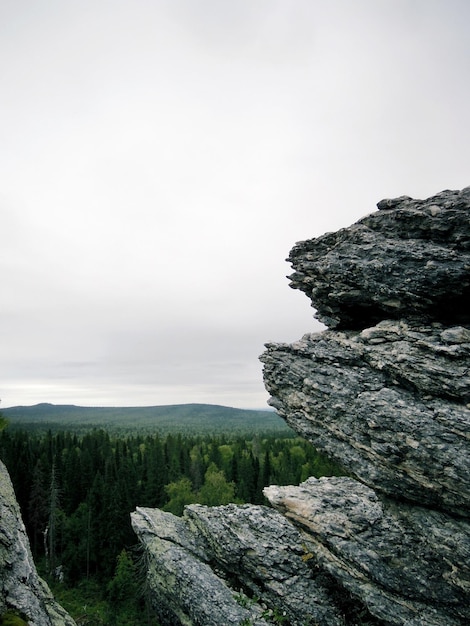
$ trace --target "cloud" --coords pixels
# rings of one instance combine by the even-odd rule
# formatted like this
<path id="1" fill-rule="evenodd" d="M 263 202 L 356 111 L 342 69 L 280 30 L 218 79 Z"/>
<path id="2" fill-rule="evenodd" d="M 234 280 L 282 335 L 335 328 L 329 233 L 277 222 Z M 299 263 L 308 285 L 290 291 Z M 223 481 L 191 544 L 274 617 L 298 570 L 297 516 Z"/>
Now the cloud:
<path id="1" fill-rule="evenodd" d="M 265 341 L 293 341 L 305 332 L 321 329 L 305 296 L 288 288 L 289 267 L 284 261 L 294 242 L 347 226 L 374 209 L 378 199 L 406 194 L 424 198 L 442 189 L 468 186 L 469 132 L 467 121 L 470 91 L 465 77 L 470 53 L 466 29 L 470 12 L 468 2 L 332 1 L 191 2 L 187 0 L 148 2 L 87 0 L 78 4 L 54 1 L 32 5 L 26 12 L 15 2 L 3 2 L 0 11 L 1 146 L 0 153 L 2 236 L 2 281 L 0 393 L 6 406 L 34 401 L 115 404 L 154 404 L 184 401 L 226 401 L 235 406 L 262 406 L 266 400 L 258 357 Z"/>

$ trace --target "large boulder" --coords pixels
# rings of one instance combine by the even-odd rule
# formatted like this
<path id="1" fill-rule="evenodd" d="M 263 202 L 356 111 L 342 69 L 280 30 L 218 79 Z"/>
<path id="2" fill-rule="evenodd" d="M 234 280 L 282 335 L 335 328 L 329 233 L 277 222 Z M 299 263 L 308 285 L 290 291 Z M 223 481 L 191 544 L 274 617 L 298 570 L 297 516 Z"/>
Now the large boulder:
<path id="1" fill-rule="evenodd" d="M 10 478 L 4 465 L 0 461 L 0 619 L 3 614 L 12 611 L 23 616 L 29 626 L 74 626 L 75 622 L 55 600 L 48 586 L 38 575 L 32 556 L 28 539 Z"/>
<path id="2" fill-rule="evenodd" d="M 318 319 L 330 327 L 351 329 L 372 326 L 381 320 L 417 317 L 422 321 L 437 321 L 453 324 L 469 324 L 470 318 L 470 186 L 460 191 L 444 191 L 426 200 L 416 200 L 406 196 L 377 203 L 379 211 L 373 213 L 347 228 L 296 244 L 288 259 L 295 271 L 290 278 L 292 287 L 301 290 L 307 294 L 317 312 Z"/>
<path id="3" fill-rule="evenodd" d="M 307 293 L 319 319 L 331 328 L 321 333 L 308 334 L 292 344 L 269 343 L 261 359 L 264 364 L 264 378 L 271 404 L 293 429 L 344 466 L 348 478 L 308 481 L 299 487 L 271 487 L 264 491 L 271 502 L 300 528 L 315 560 L 384 624 L 437 625 L 470 624 L 470 522 L 470 438 L 470 187 L 460 191 L 445 191 L 423 201 L 404 197 L 379 202 L 377 211 L 350 227 L 296 245 L 289 256 L 295 270 L 291 285 Z"/>
<path id="4" fill-rule="evenodd" d="M 143 547 L 146 560 L 151 601 L 160 621 L 166 626 L 224 626 L 246 624 L 260 625 L 273 624 L 273 619 L 286 620 L 293 626 L 315 622 L 327 626 L 339 626 L 343 623 L 340 606 L 336 606 L 331 590 L 331 581 L 308 565 L 309 556 L 299 532 L 283 515 L 268 507 L 249 505 L 229 505 L 217 507 L 188 505 L 182 518 L 158 510 L 138 507 L 131 515 L 132 525 Z"/>

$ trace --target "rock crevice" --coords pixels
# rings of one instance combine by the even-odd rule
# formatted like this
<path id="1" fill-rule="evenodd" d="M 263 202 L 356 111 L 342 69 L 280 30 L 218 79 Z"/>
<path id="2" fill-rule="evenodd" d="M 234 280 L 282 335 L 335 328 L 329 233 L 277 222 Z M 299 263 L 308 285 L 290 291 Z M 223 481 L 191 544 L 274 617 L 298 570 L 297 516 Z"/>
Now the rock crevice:
<path id="1" fill-rule="evenodd" d="M 355 597 L 360 597 L 372 613 L 388 624 L 462 624 L 468 620 L 468 595 L 470 591 L 470 571 L 468 559 L 470 552 L 470 524 L 443 513 L 378 497 L 374 491 L 351 478 L 326 478 L 318 480 L 311 478 L 298 487 L 267 487 L 264 492 L 272 504 L 302 530 L 305 544 L 318 560 L 319 566 L 326 569 L 337 581 Z"/>

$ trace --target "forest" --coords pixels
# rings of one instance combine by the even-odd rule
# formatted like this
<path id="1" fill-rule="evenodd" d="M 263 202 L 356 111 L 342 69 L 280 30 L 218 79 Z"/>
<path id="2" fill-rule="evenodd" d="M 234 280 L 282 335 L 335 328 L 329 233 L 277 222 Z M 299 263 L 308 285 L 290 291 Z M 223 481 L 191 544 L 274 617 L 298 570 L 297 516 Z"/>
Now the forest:
<path id="1" fill-rule="evenodd" d="M 0 433 L 0 457 L 10 473 L 39 572 L 48 582 L 58 600 L 81 625 L 116 626 L 156 623 L 146 600 L 145 577 L 136 538 L 131 528 L 129 513 L 137 506 L 157 507 L 181 516 L 185 504 L 197 502 L 208 505 L 235 503 L 267 504 L 261 490 L 269 484 L 297 484 L 309 476 L 338 475 L 342 471 L 319 453 L 307 442 L 290 432 L 268 432 L 230 436 L 226 434 L 184 435 L 180 433 L 112 435 L 104 429 L 95 429 L 82 435 L 69 431 L 39 433 L 5 427 Z"/>
<path id="2" fill-rule="evenodd" d="M 267 430 L 285 432 L 290 430 L 284 421 L 275 411 L 268 409 L 245 409 L 209 404 L 190 404 L 129 407 L 88 407 L 73 405 L 56 405 L 48 403 L 42 403 L 32 406 L 19 406 L 3 409 L 2 413 L 7 420 L 11 429 L 16 428 L 43 432 L 63 430 L 69 430 L 82 434 L 94 428 L 102 428 L 109 432 L 124 434 L 139 432 L 150 433 L 183 433 L 202 434 L 260 432 Z"/>

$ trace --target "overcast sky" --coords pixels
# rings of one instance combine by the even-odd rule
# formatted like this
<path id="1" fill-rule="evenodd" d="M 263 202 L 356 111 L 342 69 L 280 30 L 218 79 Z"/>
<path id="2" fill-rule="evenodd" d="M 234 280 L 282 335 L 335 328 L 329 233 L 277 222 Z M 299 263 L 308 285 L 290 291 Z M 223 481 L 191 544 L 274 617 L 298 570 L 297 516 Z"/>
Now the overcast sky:
<path id="1" fill-rule="evenodd" d="M 0 392 L 3 407 L 44 402 L 110 406 L 151 405 L 203 402 L 242 407 L 265 407 L 267 399 L 258 358 L 266 341 L 294 341 L 305 333 L 322 329 L 306 296 L 289 288 L 286 276 L 292 271 L 285 259 L 295 242 L 345 227 L 374 210 L 379 199 L 404 195 L 425 198 L 443 189 L 460 189 L 470 184 L 470 2 L 464 0 L 0 0 L 0 213 L 1 217 Z"/>

